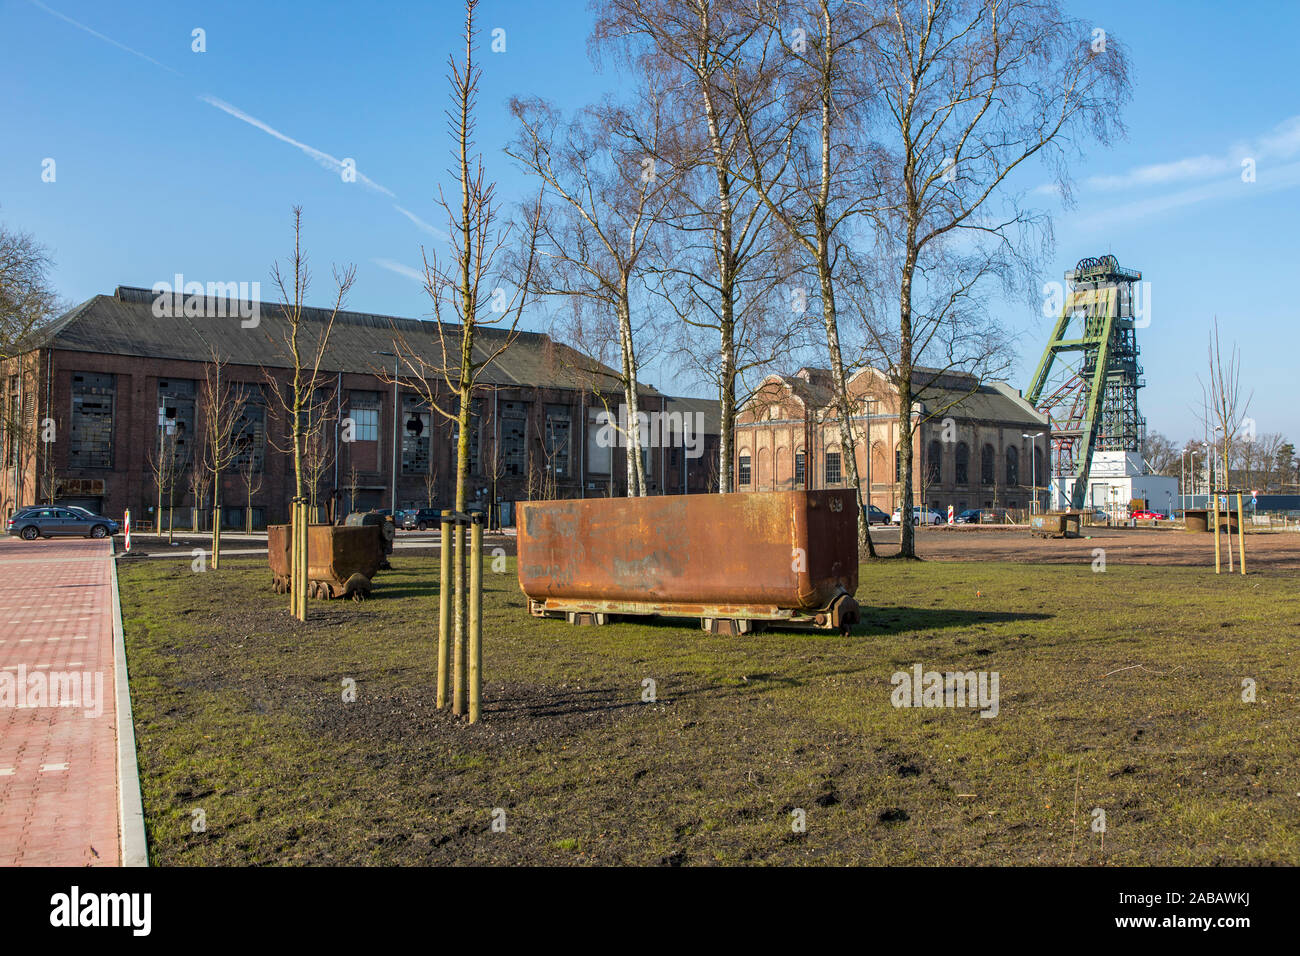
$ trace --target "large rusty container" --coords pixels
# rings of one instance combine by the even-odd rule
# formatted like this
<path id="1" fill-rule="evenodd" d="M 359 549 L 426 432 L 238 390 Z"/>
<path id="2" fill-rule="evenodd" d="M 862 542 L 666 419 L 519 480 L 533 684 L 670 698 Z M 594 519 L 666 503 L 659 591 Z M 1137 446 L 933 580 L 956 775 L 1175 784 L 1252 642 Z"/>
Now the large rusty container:
<path id="1" fill-rule="evenodd" d="M 380 567 L 385 570 L 390 566 L 386 558 L 392 554 L 396 528 L 395 523 L 392 516 L 381 515 L 371 512 L 353 512 L 345 518 L 345 525 L 349 527 L 376 527 L 380 534 L 383 550 L 383 557 Z"/>
<path id="2" fill-rule="evenodd" d="M 1031 515 L 1029 522 L 1031 533 L 1041 537 L 1076 538 L 1080 536 L 1082 512 L 1076 511 L 1062 511 Z"/>
<path id="3" fill-rule="evenodd" d="M 1214 522 L 1211 518 L 1211 509 L 1188 509 L 1184 511 L 1185 530 L 1189 532 L 1214 532 Z M 1218 514 L 1220 533 L 1239 533 L 1238 517 L 1234 506 L 1233 510 L 1226 511 L 1220 510 Z"/>
<path id="4" fill-rule="evenodd" d="M 385 559 L 381 530 L 377 525 L 346 527 L 324 524 L 308 525 L 308 595 L 326 599 L 347 596 L 359 599 L 368 595 L 374 577 Z M 278 593 L 287 593 L 290 587 L 289 557 L 290 525 L 268 525 L 268 561 L 272 574 L 272 587 Z"/>
<path id="5" fill-rule="evenodd" d="M 518 579 L 534 616 L 566 616 L 572 623 L 605 623 L 612 616 L 654 614 L 699 617 L 704 628 L 715 633 L 747 633 L 760 621 L 847 631 L 857 619 L 858 550 L 856 494 L 850 490 L 805 491 L 572 500 L 518 503 Z"/>

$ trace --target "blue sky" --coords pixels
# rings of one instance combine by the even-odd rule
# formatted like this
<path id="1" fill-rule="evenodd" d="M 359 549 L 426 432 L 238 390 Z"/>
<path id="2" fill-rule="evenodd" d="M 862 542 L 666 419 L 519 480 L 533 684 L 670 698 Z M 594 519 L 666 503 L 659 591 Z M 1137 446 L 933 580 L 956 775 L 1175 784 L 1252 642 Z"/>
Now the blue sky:
<path id="1" fill-rule="evenodd" d="M 458 46 L 462 12 L 457 2 L 141 2 L 0 0 L 0 220 L 35 234 L 55 251 L 58 289 L 74 302 L 123 284 L 148 286 L 182 272 L 188 279 L 261 281 L 270 299 L 269 264 L 291 250 L 290 206 L 305 207 L 305 242 L 316 271 L 311 301 L 327 301 L 331 262 L 354 262 L 359 272 L 349 305 L 367 311 L 418 316 L 428 314 L 427 298 L 408 272 L 420 264 L 420 243 L 440 247 L 435 197 L 451 160 L 445 126 L 447 56 Z M 1133 60 L 1134 99 L 1124 114 L 1130 136 L 1106 151 L 1095 147 L 1073 166 L 1078 205 L 1055 213 L 1056 255 L 1038 283 L 1055 281 L 1081 257 L 1112 253 L 1151 282 L 1151 325 L 1139 332 L 1147 383 L 1140 399 L 1150 427 L 1180 439 L 1201 431 L 1193 411 L 1211 318 L 1240 345 L 1258 430 L 1300 439 L 1300 404 L 1293 399 L 1297 348 L 1296 265 L 1300 255 L 1300 105 L 1294 82 L 1300 4 L 1124 3 L 1099 0 L 1069 8 L 1127 45 Z M 584 0 L 484 0 L 480 24 L 505 29 L 505 53 L 482 52 L 479 140 L 503 196 L 520 199 L 529 187 L 500 150 L 512 133 L 505 102 L 514 93 L 542 95 L 571 110 L 616 87 L 618 79 L 591 66 L 586 47 L 589 17 Z M 1015 333 L 1020 359 L 1014 383 L 1025 386 L 1053 322 L 1017 300 L 1000 304 L 1002 322 Z M 673 391 L 702 395 L 701 386 L 658 369 L 651 381 Z M 365 180 L 345 184 L 336 168 L 351 158 Z M 1241 158 L 1255 159 L 1256 180 L 1242 183 Z M 191 51 L 193 29 L 206 30 L 206 53 Z M 55 182 L 42 182 L 42 162 L 55 160 Z"/>

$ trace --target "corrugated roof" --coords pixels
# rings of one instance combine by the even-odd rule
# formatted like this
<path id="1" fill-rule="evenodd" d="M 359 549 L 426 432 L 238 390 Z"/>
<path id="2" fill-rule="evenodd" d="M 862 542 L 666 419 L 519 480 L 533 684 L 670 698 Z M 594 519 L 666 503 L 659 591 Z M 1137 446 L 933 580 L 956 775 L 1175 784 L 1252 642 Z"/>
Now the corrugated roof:
<path id="1" fill-rule="evenodd" d="M 699 413 L 703 415 L 704 429 L 704 434 L 711 435 L 721 434 L 721 406 L 718 400 L 687 397 L 669 396 L 665 408 L 666 412 L 683 411 L 692 414 Z"/>
<path id="2" fill-rule="evenodd" d="M 914 370 L 914 401 L 922 402 L 927 414 L 952 414 L 976 419 L 1022 424 L 1030 426 L 1045 426 L 1048 419 L 1035 409 L 1014 389 L 1002 382 L 979 383 L 976 376 L 961 371 L 936 369 L 917 366 Z M 791 376 L 777 376 L 780 380 L 811 407 L 830 409 L 834 402 L 834 391 L 828 384 L 831 380 L 830 370 L 808 367 Z M 867 373 L 871 369 L 861 369 L 854 377 Z"/>
<path id="3" fill-rule="evenodd" d="M 927 414 L 962 416 L 982 420 L 1019 423 L 1030 426 L 1045 426 L 1048 420 L 1005 383 L 995 382 L 974 387 L 950 388 L 929 385 L 919 391 L 914 400 L 921 402 Z"/>
<path id="4" fill-rule="evenodd" d="M 156 316 L 153 308 L 158 297 L 152 290 L 122 286 L 112 295 L 98 295 L 79 305 L 43 330 L 41 344 L 68 350 L 202 362 L 210 360 L 215 345 L 223 360 L 236 365 L 293 368 L 287 341 L 288 322 L 279 303 L 256 303 L 257 326 L 244 329 L 236 304 L 222 299 L 206 299 L 200 315 Z M 392 358 L 375 352 L 412 353 L 431 363 L 442 363 L 437 322 L 351 311 L 338 312 L 320 369 L 329 372 L 373 373 L 391 366 Z M 543 333 L 522 331 L 505 352 L 479 374 L 481 384 L 570 388 L 590 387 L 596 377 L 605 378 L 609 388 L 617 388 L 617 372 Z M 306 307 L 299 337 L 302 353 L 308 363 L 329 318 L 329 309 Z M 476 360 L 484 361 L 504 342 L 506 330 L 482 325 L 475 335 Z M 450 353 L 456 354 L 460 326 L 442 324 Z M 652 396 L 658 392 L 646 386 L 641 391 Z"/>

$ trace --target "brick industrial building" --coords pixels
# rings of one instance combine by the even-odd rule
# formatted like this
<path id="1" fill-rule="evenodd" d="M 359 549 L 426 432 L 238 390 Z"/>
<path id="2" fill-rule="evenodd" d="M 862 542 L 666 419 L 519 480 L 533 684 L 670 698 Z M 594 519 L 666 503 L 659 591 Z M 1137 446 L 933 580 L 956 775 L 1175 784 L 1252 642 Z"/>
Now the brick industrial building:
<path id="1" fill-rule="evenodd" d="M 47 502 L 79 505 L 114 516 L 130 508 L 137 524 L 153 523 L 160 491 L 151 463 L 155 449 L 174 443 L 178 474 L 173 501 L 177 526 L 188 525 L 194 503 L 189 484 L 203 422 L 202 384 L 214 347 L 226 364 L 224 377 L 248 397 L 235 432 L 240 455 L 222 477 L 223 525 L 236 528 L 286 520 L 294 483 L 286 420 L 270 389 L 287 394 L 293 367 L 285 341 L 286 322 L 277 304 L 256 304 L 257 323 L 250 327 L 222 303 L 206 298 L 191 315 L 158 316 L 153 291 L 120 286 L 113 295 L 94 296 L 48 326 L 27 350 L 0 366 L 4 458 L 0 478 L 0 512 Z M 310 464 L 319 514 L 392 507 L 450 507 L 454 497 L 454 425 L 426 405 L 403 366 L 394 388 L 395 352 L 416 353 L 433 363 L 440 354 L 434 322 L 340 311 L 321 365 Z M 624 452 L 597 439 L 606 402 L 616 410 L 622 397 L 613 371 L 543 333 L 524 332 L 483 372 L 474 398 L 475 418 L 470 444 L 470 503 L 500 502 L 500 515 L 509 524 L 515 502 L 531 498 L 621 495 L 627 486 Z M 705 412 L 704 454 L 690 459 L 682 446 L 645 449 L 647 483 L 651 494 L 701 493 L 717 489 L 717 403 L 672 398 L 644 386 L 639 403 L 647 412 Z M 308 352 L 329 318 L 329 310 L 305 309 Z M 499 347 L 504 331 L 484 326 L 477 339 L 484 357 Z"/>
<path id="2" fill-rule="evenodd" d="M 999 382 L 983 384 L 968 374 L 919 369 L 915 381 L 925 384 L 914 397 L 913 503 L 946 514 L 946 509 L 989 508 L 1028 509 L 1033 498 L 1031 484 L 1037 484 L 1040 509 L 1046 501 L 1048 432 L 1047 419 L 1027 403 L 1017 390 Z M 839 422 L 830 372 L 806 367 L 793 375 L 770 375 L 737 415 L 736 450 L 736 487 L 741 491 L 845 487 L 848 479 L 843 466 Z M 852 420 L 859 473 L 865 488 L 870 475 L 870 502 L 887 513 L 900 506 L 898 393 L 878 370 L 866 368 L 848 380 L 849 398 L 856 412 Z"/>

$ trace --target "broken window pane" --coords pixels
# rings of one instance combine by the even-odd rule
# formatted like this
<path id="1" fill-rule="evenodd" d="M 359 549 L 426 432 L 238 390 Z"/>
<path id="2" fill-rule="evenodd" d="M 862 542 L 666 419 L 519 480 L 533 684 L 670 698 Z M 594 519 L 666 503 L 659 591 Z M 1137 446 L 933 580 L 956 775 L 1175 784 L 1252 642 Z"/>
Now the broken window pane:
<path id="1" fill-rule="evenodd" d="M 113 374 L 87 373 L 73 373 L 69 464 L 74 468 L 112 468 L 113 419 L 115 396 L 115 382 Z"/>

